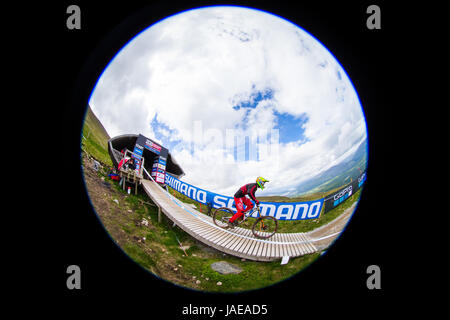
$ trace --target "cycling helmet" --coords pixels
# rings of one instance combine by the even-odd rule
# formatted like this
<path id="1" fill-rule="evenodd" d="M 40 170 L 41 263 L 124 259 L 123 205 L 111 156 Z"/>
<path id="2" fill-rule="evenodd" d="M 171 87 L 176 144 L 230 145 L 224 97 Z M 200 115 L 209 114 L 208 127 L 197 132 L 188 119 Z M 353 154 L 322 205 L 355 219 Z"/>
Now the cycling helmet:
<path id="1" fill-rule="evenodd" d="M 264 188 L 265 183 L 270 181 L 262 177 L 258 177 L 256 180 L 257 185 L 263 190 Z"/>

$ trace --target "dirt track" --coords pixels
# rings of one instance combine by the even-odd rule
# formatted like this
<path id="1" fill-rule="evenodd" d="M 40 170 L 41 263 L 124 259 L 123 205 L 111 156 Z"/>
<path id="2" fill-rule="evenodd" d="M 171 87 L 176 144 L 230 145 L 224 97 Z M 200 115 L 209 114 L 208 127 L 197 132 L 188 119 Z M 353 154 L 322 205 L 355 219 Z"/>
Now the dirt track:
<path id="1" fill-rule="evenodd" d="M 356 206 L 357 202 L 355 202 L 352 206 L 345 210 L 345 212 L 335 219 L 327 224 L 307 233 L 309 237 L 314 238 L 318 238 L 333 234 L 339 232 L 343 230 L 347 224 Z M 319 250 L 319 251 L 324 249 L 328 247 L 340 234 L 335 235 L 335 236 L 318 241 L 313 243 Z"/>

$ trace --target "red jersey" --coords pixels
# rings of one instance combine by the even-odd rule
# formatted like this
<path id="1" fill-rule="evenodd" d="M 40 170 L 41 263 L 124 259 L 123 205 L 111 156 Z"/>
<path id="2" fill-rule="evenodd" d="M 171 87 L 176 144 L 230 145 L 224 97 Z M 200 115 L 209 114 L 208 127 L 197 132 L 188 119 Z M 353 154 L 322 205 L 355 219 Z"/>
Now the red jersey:
<path id="1" fill-rule="evenodd" d="M 249 195 L 252 200 L 256 202 L 255 193 L 257 189 L 257 184 L 255 183 L 250 183 L 243 186 L 235 193 L 234 197 L 237 198 L 241 198 L 245 196 L 245 195 Z"/>

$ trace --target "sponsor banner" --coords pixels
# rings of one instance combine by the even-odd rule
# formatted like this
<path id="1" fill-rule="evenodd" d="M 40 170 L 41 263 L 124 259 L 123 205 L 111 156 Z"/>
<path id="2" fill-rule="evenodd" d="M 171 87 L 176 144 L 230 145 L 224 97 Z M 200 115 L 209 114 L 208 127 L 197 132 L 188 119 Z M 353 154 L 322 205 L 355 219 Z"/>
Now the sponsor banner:
<path id="1" fill-rule="evenodd" d="M 155 180 L 160 183 L 164 183 L 164 178 L 168 153 L 168 149 L 167 149 L 150 139 L 146 137 L 139 133 L 133 152 L 138 155 L 134 157 L 139 161 L 136 167 L 137 172 L 139 172 L 141 165 L 141 159 L 144 153 L 144 148 L 158 155 L 154 158 L 151 175 L 153 176 L 159 178 Z M 162 176 L 157 176 L 156 173 L 158 173 Z"/>
<path id="2" fill-rule="evenodd" d="M 151 151 L 152 151 L 159 155 L 161 151 L 161 146 L 158 144 L 147 138 L 144 147 L 145 147 Z"/>
<path id="3" fill-rule="evenodd" d="M 358 179 L 358 188 L 360 188 L 362 186 L 366 179 L 366 173 L 364 172 Z"/>
<path id="4" fill-rule="evenodd" d="M 137 145 L 136 145 L 133 151 L 134 153 L 140 156 L 142 156 L 143 152 L 143 149 L 138 147 Z"/>
<path id="5" fill-rule="evenodd" d="M 143 152 L 140 146 L 136 145 L 133 151 L 133 154 L 131 154 L 131 157 L 135 159 L 135 164 L 136 166 L 135 170 L 137 174 L 139 174 L 141 165 L 142 153 Z"/>
<path id="6" fill-rule="evenodd" d="M 261 215 L 265 216 L 266 215 L 273 216 L 279 220 L 300 220 L 315 219 L 319 218 L 323 207 L 324 198 L 316 200 L 301 202 L 260 202 L 261 211 Z M 181 181 L 166 173 L 165 178 L 165 184 L 188 197 L 194 200 L 206 205 L 210 203 L 213 208 L 228 207 L 234 212 L 236 212 L 236 210 L 233 197 L 226 196 L 207 191 Z M 257 212 L 254 212 L 253 217 L 257 217 Z"/>
<path id="7" fill-rule="evenodd" d="M 365 181 L 366 177 L 366 173 L 364 172 L 357 179 L 335 193 L 327 197 L 324 202 L 325 203 L 324 208 L 324 213 L 326 213 L 339 205 L 361 188 Z"/>
<path id="8" fill-rule="evenodd" d="M 163 179 L 165 178 L 165 174 L 163 173 L 158 172 L 157 171 L 156 176 Z"/>
<path id="9" fill-rule="evenodd" d="M 136 146 L 135 148 L 139 146 L 139 147 L 142 151 L 144 147 L 145 148 L 161 156 L 166 160 L 168 155 L 168 149 L 167 149 L 150 139 L 146 137 L 141 134 L 140 133 L 136 141 Z"/>

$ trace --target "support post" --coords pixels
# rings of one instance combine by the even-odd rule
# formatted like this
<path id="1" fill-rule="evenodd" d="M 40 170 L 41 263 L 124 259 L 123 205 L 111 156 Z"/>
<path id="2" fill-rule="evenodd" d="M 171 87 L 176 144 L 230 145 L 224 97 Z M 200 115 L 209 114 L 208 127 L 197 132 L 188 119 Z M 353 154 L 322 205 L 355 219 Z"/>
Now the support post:
<path id="1" fill-rule="evenodd" d="M 161 223 L 161 209 L 159 205 L 158 208 L 158 223 Z"/>

